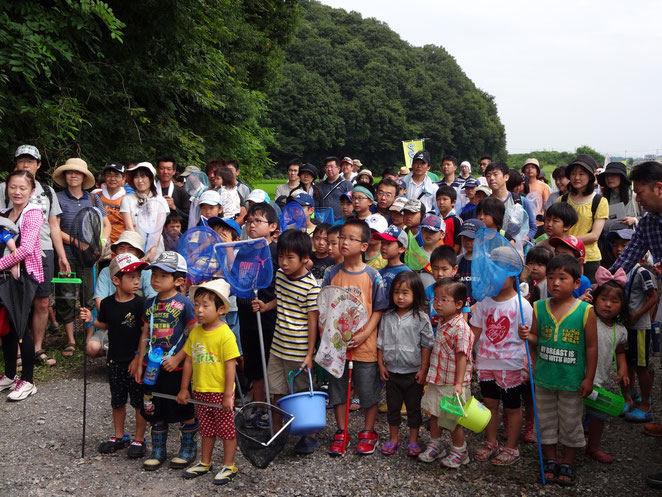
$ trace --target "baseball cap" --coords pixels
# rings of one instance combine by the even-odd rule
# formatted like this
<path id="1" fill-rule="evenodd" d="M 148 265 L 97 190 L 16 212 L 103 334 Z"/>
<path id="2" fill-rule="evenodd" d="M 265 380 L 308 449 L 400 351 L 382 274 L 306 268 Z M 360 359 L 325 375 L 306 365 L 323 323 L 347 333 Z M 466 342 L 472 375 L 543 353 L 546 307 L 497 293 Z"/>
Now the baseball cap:
<path id="1" fill-rule="evenodd" d="M 201 171 L 199 167 L 192 165 L 188 165 L 179 176 L 183 177 L 187 177 L 194 172 L 196 172 Z"/>
<path id="2" fill-rule="evenodd" d="M 424 162 L 425 163 L 429 163 L 430 161 L 430 155 L 428 151 L 423 150 L 418 152 L 413 156 L 412 161 L 412 165 L 415 161 L 419 160 Z"/>
<path id="3" fill-rule="evenodd" d="M 122 174 L 124 174 L 124 173 L 126 169 L 124 165 L 118 162 L 110 162 L 106 164 L 105 165 L 102 171 L 103 172 L 104 172 L 108 170 L 113 170 Z"/>
<path id="4" fill-rule="evenodd" d="M 345 156 L 340 162 L 340 164 L 347 163 L 353 165 L 353 160 L 349 157 Z"/>
<path id="5" fill-rule="evenodd" d="M 590 156 L 586 154 L 579 154 L 566 168 L 566 175 L 568 179 L 573 165 L 578 165 L 594 176 L 597 168 L 597 165 L 594 159 Z"/>
<path id="6" fill-rule="evenodd" d="M 301 193 L 294 197 L 293 196 L 293 200 L 302 206 L 315 207 L 315 202 L 312 196 L 308 194 L 304 193 Z"/>
<path id="7" fill-rule="evenodd" d="M 474 178 L 470 178 L 465 181 L 463 188 L 476 188 L 480 186 L 480 182 L 476 179 Z"/>
<path id="8" fill-rule="evenodd" d="M 246 202 L 250 201 L 257 203 L 264 203 L 262 202 L 270 203 L 270 198 L 268 194 L 264 190 L 260 189 L 254 189 L 249 195 L 246 199 Z"/>
<path id="9" fill-rule="evenodd" d="M 241 228 L 232 218 L 224 219 L 218 216 L 212 216 L 207 220 L 207 224 L 211 229 L 215 229 L 215 227 L 219 225 L 223 225 L 233 230 L 239 238 L 241 235 Z"/>
<path id="10" fill-rule="evenodd" d="M 464 221 L 458 234 L 460 236 L 465 236 L 473 239 L 476 237 L 476 233 L 478 229 L 485 228 L 485 224 L 481 221 L 477 219 L 470 219 L 465 221 Z"/>
<path id="11" fill-rule="evenodd" d="M 205 282 L 200 285 L 192 285 L 189 291 L 190 299 L 194 301 L 196 291 L 202 288 L 210 291 L 217 295 L 222 300 L 226 313 L 230 310 L 231 306 L 229 299 L 231 289 L 229 283 L 223 279 L 218 279 Z"/>
<path id="12" fill-rule="evenodd" d="M 564 238 L 556 237 L 551 238 L 549 242 L 552 247 L 556 247 L 560 245 L 564 245 L 572 249 L 578 253 L 578 258 L 584 258 L 586 253 L 585 246 L 582 240 L 573 235 L 571 235 Z"/>
<path id="13" fill-rule="evenodd" d="M 121 233 L 118 239 L 115 243 L 111 245 L 111 251 L 116 252 L 119 244 L 124 243 L 129 245 L 139 251 L 139 257 L 144 257 L 144 252 L 145 240 L 143 236 L 139 233 L 135 231 L 128 231 L 128 230 Z"/>
<path id="14" fill-rule="evenodd" d="M 148 266 L 148 263 L 142 261 L 132 254 L 128 253 L 124 253 L 116 256 L 110 263 L 109 270 L 111 278 L 119 272 L 126 273 L 144 269 Z"/>
<path id="15" fill-rule="evenodd" d="M 433 231 L 437 232 L 441 231 L 445 232 L 445 228 L 444 224 L 439 216 L 433 215 L 428 215 L 421 221 L 420 228 L 422 229 L 424 228 Z"/>
<path id="16" fill-rule="evenodd" d="M 388 241 L 396 241 L 403 245 L 406 248 L 408 248 L 408 241 L 409 241 L 407 232 L 395 225 L 390 225 L 384 233 L 379 232 L 372 235 L 373 239 L 378 239 L 377 238 Z"/>
<path id="17" fill-rule="evenodd" d="M 340 201 L 344 200 L 342 199 L 346 200 L 351 203 L 352 201 L 352 191 L 350 191 L 343 193 L 340 197 Z"/>
<path id="18" fill-rule="evenodd" d="M 421 211 L 423 205 L 420 200 L 416 199 L 409 199 L 406 203 L 402 209 L 402 211 L 407 211 L 415 213 Z"/>
<path id="19" fill-rule="evenodd" d="M 403 179 L 401 178 L 400 178 L 396 180 L 396 182 L 401 190 L 405 190 L 407 189 L 407 185 Z"/>
<path id="20" fill-rule="evenodd" d="M 492 195 L 492 191 L 488 186 L 484 185 L 481 185 L 476 188 L 476 192 L 481 192 L 485 193 L 488 197 Z"/>
<path id="21" fill-rule="evenodd" d="M 405 206 L 407 202 L 407 198 L 403 196 L 398 196 L 400 197 L 396 197 L 392 204 L 389 208 L 389 211 L 394 211 L 401 212 Z"/>
<path id="22" fill-rule="evenodd" d="M 176 252 L 172 251 L 164 251 L 149 265 L 147 269 L 151 269 L 158 268 L 169 273 L 180 272 L 187 272 L 187 263 L 183 256 Z"/>
<path id="23" fill-rule="evenodd" d="M 378 214 L 373 214 L 368 216 L 365 220 L 371 230 L 374 230 L 379 233 L 384 233 L 388 228 L 388 223 L 382 215 Z"/>
<path id="24" fill-rule="evenodd" d="M 20 145 L 16 150 L 14 156 L 15 159 L 23 155 L 27 155 L 39 161 L 41 160 L 41 156 L 39 151 L 36 146 L 30 145 Z"/>
<path id="25" fill-rule="evenodd" d="M 621 229 L 619 230 L 609 231 L 607 234 L 607 241 L 611 244 L 613 244 L 614 240 L 618 238 L 625 240 L 631 240 L 634 234 L 634 230 L 630 229 Z"/>
<path id="26" fill-rule="evenodd" d="M 200 195 L 199 202 L 200 205 L 204 204 L 211 205 L 221 205 L 221 200 L 220 195 L 217 191 L 213 190 L 207 190 Z"/>

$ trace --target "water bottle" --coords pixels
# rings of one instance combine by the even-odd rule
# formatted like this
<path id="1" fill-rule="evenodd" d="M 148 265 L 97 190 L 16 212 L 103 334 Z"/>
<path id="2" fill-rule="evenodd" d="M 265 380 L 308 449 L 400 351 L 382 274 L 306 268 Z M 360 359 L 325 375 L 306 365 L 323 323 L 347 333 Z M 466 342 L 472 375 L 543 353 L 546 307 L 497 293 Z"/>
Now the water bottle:
<path id="1" fill-rule="evenodd" d="M 153 386 L 156 382 L 160 368 L 164 353 L 162 347 L 156 347 L 150 352 L 148 356 L 148 360 L 143 379 L 143 384 Z"/>

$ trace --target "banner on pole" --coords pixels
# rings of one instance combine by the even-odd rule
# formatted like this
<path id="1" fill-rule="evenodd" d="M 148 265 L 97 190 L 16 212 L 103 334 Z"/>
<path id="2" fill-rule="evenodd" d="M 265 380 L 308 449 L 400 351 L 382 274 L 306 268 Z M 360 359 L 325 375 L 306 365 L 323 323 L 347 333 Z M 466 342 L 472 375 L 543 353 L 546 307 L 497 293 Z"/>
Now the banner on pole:
<path id="1" fill-rule="evenodd" d="M 411 168 L 413 156 L 419 151 L 424 150 L 424 139 L 418 139 L 416 140 L 402 141 L 406 167 Z"/>

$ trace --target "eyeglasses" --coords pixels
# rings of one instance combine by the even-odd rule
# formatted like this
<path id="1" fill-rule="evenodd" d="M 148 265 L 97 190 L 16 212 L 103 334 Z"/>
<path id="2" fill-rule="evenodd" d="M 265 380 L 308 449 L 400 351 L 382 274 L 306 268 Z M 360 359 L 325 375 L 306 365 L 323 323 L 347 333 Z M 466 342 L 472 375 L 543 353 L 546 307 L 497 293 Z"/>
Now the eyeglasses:
<path id="1" fill-rule="evenodd" d="M 360 196 L 352 195 L 352 200 L 353 202 L 358 201 L 366 200 L 370 200 L 369 198 L 364 196 Z"/>
<path id="2" fill-rule="evenodd" d="M 264 223 L 269 224 L 269 221 L 262 219 L 252 219 L 246 221 L 246 225 L 253 225 L 253 226 Z"/>
<path id="3" fill-rule="evenodd" d="M 378 191 L 377 194 L 378 197 L 389 198 L 390 198 L 394 196 L 394 194 L 390 192 Z"/>
<path id="4" fill-rule="evenodd" d="M 354 242 L 363 243 L 361 239 L 349 237 L 345 237 L 344 235 L 339 235 L 338 238 L 339 242 L 342 242 L 346 240 L 352 242 Z"/>
<path id="5" fill-rule="evenodd" d="M 444 304 L 452 302 L 454 302 L 455 301 L 451 298 L 445 298 L 447 297 L 440 298 L 436 298 L 436 297 L 433 299 L 434 303 L 440 304 Z"/>

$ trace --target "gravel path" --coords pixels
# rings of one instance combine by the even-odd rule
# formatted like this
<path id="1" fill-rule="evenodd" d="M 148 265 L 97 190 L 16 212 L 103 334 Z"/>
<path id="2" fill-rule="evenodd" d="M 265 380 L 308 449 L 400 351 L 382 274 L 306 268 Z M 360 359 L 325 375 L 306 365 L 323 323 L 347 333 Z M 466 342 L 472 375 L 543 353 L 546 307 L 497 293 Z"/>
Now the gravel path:
<path id="1" fill-rule="evenodd" d="M 63 378 L 38 385 L 39 394 L 17 404 L 0 401 L 0 452 L 4 456 L 0 469 L 0 496 L 124 496 L 141 495 L 170 496 L 206 495 L 211 491 L 230 492 L 234 495 L 301 495 L 309 496 L 390 495 L 498 496 L 565 495 L 661 495 L 645 485 L 645 474 L 662 470 L 662 441 L 641 434 L 641 427 L 616 418 L 607 426 L 604 447 L 617 459 L 612 465 L 602 465 L 581 455 L 578 461 L 579 483 L 572 490 L 553 485 L 543 487 L 537 482 L 539 475 L 536 444 L 523 444 L 523 460 L 508 468 L 497 468 L 488 463 L 473 462 L 457 471 L 442 469 L 438 463 L 426 465 L 409 459 L 402 449 L 394 456 L 387 458 L 378 453 L 365 457 L 350 455 L 343 459 L 331 458 L 326 454 L 332 435 L 332 411 L 327 411 L 329 426 L 321 435 L 321 446 L 315 454 L 305 457 L 296 455 L 293 450 L 294 438 L 266 470 L 255 469 L 238 453 L 239 476 L 226 488 L 212 486 L 210 475 L 186 482 L 177 471 L 164 468 L 152 473 L 143 472 L 140 461 L 126 459 L 125 452 L 101 456 L 97 451 L 98 444 L 113 432 L 104 364 L 98 360 L 91 368 L 88 390 L 88 414 L 86 458 L 80 459 L 81 437 L 82 382 L 79 378 Z M 179 447 L 175 427 L 170 428 L 169 454 L 174 455 Z M 360 411 L 352 414 L 351 429 L 354 443 L 362 417 Z M 385 414 L 378 417 L 378 431 L 383 438 L 388 432 Z M 660 401 L 657 387 L 654 407 L 657 420 L 661 418 Z M 470 449 L 481 440 L 481 435 L 469 434 Z M 222 452 L 218 443 L 214 460 L 219 461 Z M 426 441 L 429 435 L 423 430 L 422 437 Z"/>

